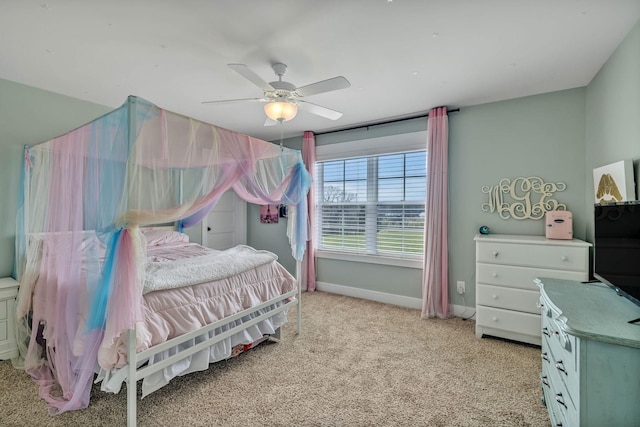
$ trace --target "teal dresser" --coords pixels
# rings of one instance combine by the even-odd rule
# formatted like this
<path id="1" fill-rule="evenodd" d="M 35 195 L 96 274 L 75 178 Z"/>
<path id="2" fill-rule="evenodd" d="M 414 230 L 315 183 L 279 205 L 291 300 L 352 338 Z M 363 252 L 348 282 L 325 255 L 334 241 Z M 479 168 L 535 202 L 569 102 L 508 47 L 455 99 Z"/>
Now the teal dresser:
<path id="1" fill-rule="evenodd" d="M 640 323 L 630 324 L 630 320 L 640 318 L 640 307 L 616 294 L 614 290 L 601 283 L 584 284 L 576 281 L 546 278 L 537 278 L 536 283 L 540 289 L 542 340 L 541 350 L 542 364 L 541 380 L 544 402 L 550 415 L 551 425 L 567 427 L 589 426 L 634 427 L 640 426 Z"/>

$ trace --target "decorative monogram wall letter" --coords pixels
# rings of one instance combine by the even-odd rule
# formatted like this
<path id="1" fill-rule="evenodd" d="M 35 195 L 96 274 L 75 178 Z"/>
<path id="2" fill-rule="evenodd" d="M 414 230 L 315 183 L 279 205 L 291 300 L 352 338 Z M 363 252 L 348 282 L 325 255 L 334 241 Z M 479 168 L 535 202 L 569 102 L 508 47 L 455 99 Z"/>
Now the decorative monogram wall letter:
<path id="1" fill-rule="evenodd" d="M 542 219 L 547 211 L 560 210 L 566 210 L 566 205 L 552 198 L 555 193 L 566 189 L 566 183 L 546 183 L 539 177 L 519 177 L 512 180 L 505 178 L 501 179 L 498 185 L 492 187 L 482 186 L 482 192 L 489 195 L 489 200 L 480 207 L 486 212 L 492 212 L 497 211 L 502 219 Z"/>

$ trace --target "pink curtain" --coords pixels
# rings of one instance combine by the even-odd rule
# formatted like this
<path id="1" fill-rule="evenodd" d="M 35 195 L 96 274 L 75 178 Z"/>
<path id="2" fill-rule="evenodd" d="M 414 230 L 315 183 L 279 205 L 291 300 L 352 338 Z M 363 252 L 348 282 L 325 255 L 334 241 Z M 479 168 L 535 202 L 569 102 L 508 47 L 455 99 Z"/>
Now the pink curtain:
<path id="1" fill-rule="evenodd" d="M 447 223 L 448 201 L 448 181 L 447 177 L 448 147 L 448 119 L 446 106 L 430 110 L 428 117 L 427 159 L 428 176 L 426 194 L 425 219 L 425 238 L 422 289 L 423 294 L 422 317 L 431 317 L 446 318 L 449 313 L 448 294 Z"/>
<path id="2" fill-rule="evenodd" d="M 315 230 L 315 196 L 314 185 L 312 184 L 307 195 L 308 203 L 308 218 L 309 228 L 307 246 L 302 263 L 303 277 L 303 281 L 306 285 L 306 290 L 310 292 L 314 291 L 316 287 L 315 274 L 315 262 L 314 241 L 313 241 Z M 314 133 L 310 131 L 306 131 L 303 136 L 302 157 L 305 165 L 310 175 L 313 183 L 315 177 L 315 137 Z"/>

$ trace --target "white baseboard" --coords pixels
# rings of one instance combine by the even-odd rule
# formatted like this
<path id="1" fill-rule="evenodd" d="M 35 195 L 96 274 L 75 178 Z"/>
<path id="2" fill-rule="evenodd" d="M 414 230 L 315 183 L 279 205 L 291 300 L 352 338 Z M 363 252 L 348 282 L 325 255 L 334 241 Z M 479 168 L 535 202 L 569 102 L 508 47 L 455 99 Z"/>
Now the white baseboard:
<path id="1" fill-rule="evenodd" d="M 422 299 L 392 294 L 376 291 L 324 282 L 316 282 L 316 289 L 320 291 L 342 295 L 370 300 L 383 303 L 421 310 L 422 308 Z M 473 312 L 473 308 L 460 305 L 451 305 L 453 312 L 453 316 L 460 317 L 469 317 Z"/>

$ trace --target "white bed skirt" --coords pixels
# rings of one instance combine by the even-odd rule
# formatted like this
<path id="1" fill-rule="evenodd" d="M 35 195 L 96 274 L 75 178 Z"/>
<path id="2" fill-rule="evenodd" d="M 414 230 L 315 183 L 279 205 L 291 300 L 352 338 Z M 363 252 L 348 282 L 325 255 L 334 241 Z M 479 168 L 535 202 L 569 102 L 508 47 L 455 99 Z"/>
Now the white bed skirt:
<path id="1" fill-rule="evenodd" d="M 277 329 L 287 322 L 286 310 L 278 313 L 220 341 L 209 348 L 204 349 L 144 378 L 142 382 L 142 398 L 168 384 L 174 377 L 208 369 L 210 364 L 230 358 L 233 348 L 238 345 L 250 344 L 260 339 L 265 335 L 274 335 Z M 146 363 L 151 365 L 196 345 L 239 325 L 283 305 L 283 302 L 277 302 L 270 306 L 257 311 L 176 346 L 152 356 L 145 360 L 139 361 L 138 368 Z M 108 370 L 100 369 L 95 382 L 101 382 L 101 390 L 113 393 L 118 393 L 127 378 L 127 366 L 121 368 Z"/>

